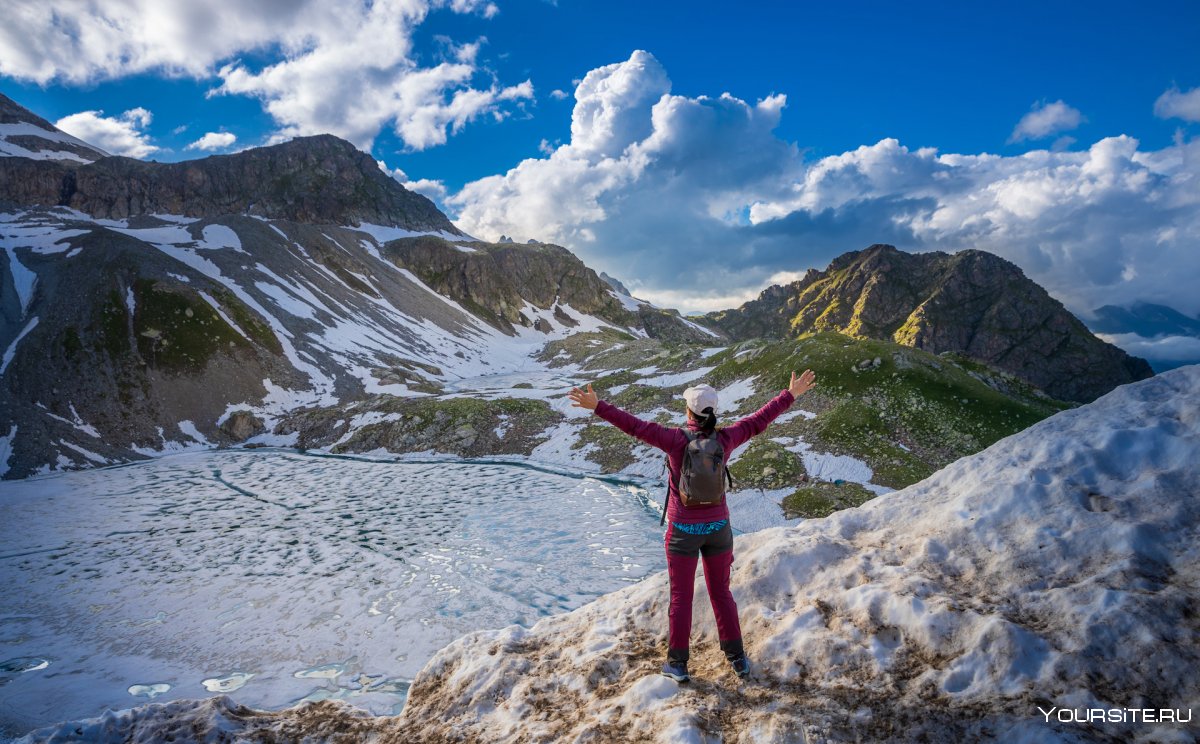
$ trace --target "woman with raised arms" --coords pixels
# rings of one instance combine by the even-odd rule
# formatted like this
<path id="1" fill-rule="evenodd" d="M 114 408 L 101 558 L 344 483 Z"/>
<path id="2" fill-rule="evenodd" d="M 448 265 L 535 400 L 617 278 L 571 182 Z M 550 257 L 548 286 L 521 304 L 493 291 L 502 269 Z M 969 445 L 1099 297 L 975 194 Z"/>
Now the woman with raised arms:
<path id="1" fill-rule="evenodd" d="M 798 376 L 793 371 L 790 385 L 757 411 L 726 427 L 716 428 L 719 403 L 716 390 L 704 383 L 684 390 L 687 420 L 685 428 L 668 427 L 639 418 L 601 399 L 588 384 L 587 389 L 573 388 L 569 394 L 574 406 L 588 409 L 628 434 L 667 453 L 669 478 L 665 519 L 669 521 L 664 540 L 670 585 L 668 652 L 662 673 L 679 682 L 687 682 L 694 581 L 698 561 L 703 560 L 705 580 L 716 620 L 721 648 L 739 678 L 748 675 L 751 667 L 744 650 L 737 608 L 729 587 L 733 550 L 733 535 L 725 494 L 728 458 L 732 452 L 758 434 L 815 384 L 815 375 L 810 369 Z"/>

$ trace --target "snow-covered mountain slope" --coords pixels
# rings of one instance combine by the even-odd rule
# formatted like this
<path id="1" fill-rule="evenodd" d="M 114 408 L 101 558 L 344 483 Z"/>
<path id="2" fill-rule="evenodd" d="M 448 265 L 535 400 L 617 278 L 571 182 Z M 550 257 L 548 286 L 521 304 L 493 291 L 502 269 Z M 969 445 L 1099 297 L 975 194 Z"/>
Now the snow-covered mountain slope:
<path id="1" fill-rule="evenodd" d="M 237 216 L 201 219 L 164 215 L 109 221 L 58 208 L 0 214 L 0 343 L 3 347 L 0 432 L 5 437 L 9 478 L 36 471 L 120 461 L 188 442 L 228 443 L 267 430 L 281 414 L 306 406 L 329 406 L 379 393 L 410 397 L 440 391 L 445 384 L 486 374 L 544 368 L 529 357 L 551 339 L 602 328 L 644 337 L 640 316 L 569 252 L 554 246 L 495 246 L 454 235 L 367 224 L 346 227 Z M 476 264 L 501 254 L 510 271 L 519 268 L 539 280 L 492 297 L 483 291 L 462 295 L 462 303 L 431 288 L 420 276 L 445 278 L 449 272 L 429 270 L 439 255 L 466 256 Z M 416 256 L 408 249 L 413 240 L 421 244 Z M 453 264 L 464 275 L 471 267 Z"/>
<path id="2" fill-rule="evenodd" d="M 347 706 L 328 701 L 275 713 L 251 712 L 225 699 L 138 708 L 56 730 L 152 742 L 173 731 L 200 740 L 216 732 L 250 742 L 274 732 L 336 740 L 471 741 L 740 741 L 751 742 L 838 741 L 1193 741 L 1200 731 L 1195 714 L 1200 702 L 1200 440 L 1200 365 L 1118 388 L 1089 405 L 1057 414 L 910 487 L 833 516 L 737 538 L 732 584 L 755 673 L 750 681 L 737 684 L 718 651 L 702 582 L 698 582 L 691 685 L 682 687 L 656 674 L 664 652 L 667 586 L 665 573 L 527 629 L 518 626 L 470 634 L 442 650 L 415 679 L 404 714 L 396 718 L 366 719 Z"/>
<path id="3" fill-rule="evenodd" d="M 39 160 L 60 160 L 80 164 L 89 163 L 109 155 L 105 152 L 58 129 L 44 119 L 23 108 L 7 97 L 0 93 L 0 157 L 15 157 Z"/>

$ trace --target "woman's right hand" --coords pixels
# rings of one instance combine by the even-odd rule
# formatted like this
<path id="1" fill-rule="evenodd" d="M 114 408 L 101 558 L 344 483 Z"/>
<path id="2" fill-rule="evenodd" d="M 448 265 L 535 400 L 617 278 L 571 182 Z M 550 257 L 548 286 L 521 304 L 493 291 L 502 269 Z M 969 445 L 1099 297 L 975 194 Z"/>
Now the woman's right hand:
<path id="1" fill-rule="evenodd" d="M 593 390 L 591 384 L 588 384 L 586 392 L 576 386 L 568 393 L 568 397 L 573 401 L 572 405 L 594 411 L 598 404 L 598 397 Z"/>
<path id="2" fill-rule="evenodd" d="M 805 393 L 815 385 L 815 374 L 811 369 L 807 369 L 798 377 L 793 370 L 791 377 L 791 381 L 788 389 L 796 399 Z"/>

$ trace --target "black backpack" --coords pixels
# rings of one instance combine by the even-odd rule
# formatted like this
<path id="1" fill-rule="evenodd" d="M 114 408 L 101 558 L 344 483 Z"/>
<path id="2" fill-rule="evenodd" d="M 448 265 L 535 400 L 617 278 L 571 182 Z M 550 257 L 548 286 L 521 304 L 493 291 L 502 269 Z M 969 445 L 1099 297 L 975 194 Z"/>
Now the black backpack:
<path id="1" fill-rule="evenodd" d="M 727 481 L 730 491 L 733 487 L 732 477 L 725 465 L 723 448 L 716 433 L 708 435 L 682 429 L 688 441 L 682 460 L 678 488 L 681 503 L 688 508 L 708 507 L 720 504 L 725 496 Z M 660 524 L 664 523 L 669 501 L 669 487 Z"/>

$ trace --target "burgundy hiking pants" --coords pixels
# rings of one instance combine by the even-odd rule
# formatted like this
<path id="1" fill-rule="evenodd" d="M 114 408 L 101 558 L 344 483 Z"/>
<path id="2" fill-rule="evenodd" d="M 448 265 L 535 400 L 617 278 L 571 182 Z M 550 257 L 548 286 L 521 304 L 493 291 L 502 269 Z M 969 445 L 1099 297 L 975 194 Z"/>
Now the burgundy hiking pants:
<path id="1" fill-rule="evenodd" d="M 674 661 L 688 661 L 689 655 L 694 583 L 698 560 L 703 559 L 705 581 L 715 617 L 722 650 L 730 660 L 742 655 L 743 647 L 737 608 L 730 589 L 730 570 L 733 559 L 733 536 L 731 527 L 727 522 L 720 530 L 707 534 L 690 534 L 669 523 L 665 538 L 665 542 L 670 588 L 668 658 Z"/>

